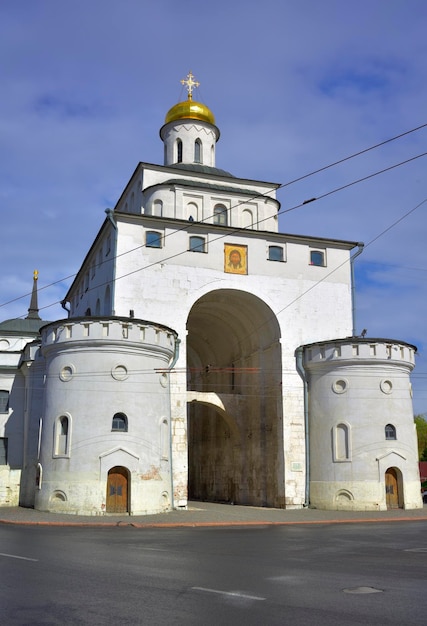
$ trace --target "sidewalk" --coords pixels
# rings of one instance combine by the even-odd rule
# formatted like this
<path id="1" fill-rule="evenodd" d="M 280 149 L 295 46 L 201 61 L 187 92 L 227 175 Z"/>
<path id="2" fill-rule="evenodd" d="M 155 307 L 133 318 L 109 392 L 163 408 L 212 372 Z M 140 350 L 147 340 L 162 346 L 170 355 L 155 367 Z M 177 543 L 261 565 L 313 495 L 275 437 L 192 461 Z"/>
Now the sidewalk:
<path id="1" fill-rule="evenodd" d="M 0 524 L 97 527 L 130 526 L 137 528 L 153 528 L 227 526 L 250 526 L 308 524 L 364 523 L 407 521 L 427 521 L 427 504 L 421 509 L 413 510 L 365 511 L 323 511 L 309 508 L 294 510 L 287 510 L 213 503 L 207 502 L 189 502 L 188 509 L 171 511 L 154 515 L 140 516 L 119 515 L 85 516 L 43 512 L 21 507 L 0 507 Z"/>

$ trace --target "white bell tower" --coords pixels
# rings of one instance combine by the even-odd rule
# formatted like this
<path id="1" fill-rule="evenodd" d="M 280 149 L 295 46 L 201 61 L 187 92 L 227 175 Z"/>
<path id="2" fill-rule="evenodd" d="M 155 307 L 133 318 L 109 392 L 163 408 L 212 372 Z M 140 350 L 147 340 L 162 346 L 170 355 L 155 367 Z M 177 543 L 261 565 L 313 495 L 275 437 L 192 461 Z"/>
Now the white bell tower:
<path id="1" fill-rule="evenodd" d="M 164 166 L 183 164 L 188 165 L 204 165 L 215 168 L 215 147 L 220 135 L 219 129 L 216 127 L 214 115 L 206 105 L 193 100 L 193 90 L 201 84 L 195 80 L 191 70 L 185 79 L 181 80 L 182 85 L 186 85 L 188 96 L 187 100 L 176 104 L 168 112 L 165 119 L 165 123 L 160 130 L 160 136 L 164 144 Z"/>

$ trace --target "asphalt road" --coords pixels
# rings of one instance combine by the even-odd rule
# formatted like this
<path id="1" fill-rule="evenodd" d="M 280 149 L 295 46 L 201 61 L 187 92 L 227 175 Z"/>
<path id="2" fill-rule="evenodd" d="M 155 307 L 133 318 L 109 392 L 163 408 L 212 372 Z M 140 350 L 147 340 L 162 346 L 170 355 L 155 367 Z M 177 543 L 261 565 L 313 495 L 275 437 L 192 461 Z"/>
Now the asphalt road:
<path id="1" fill-rule="evenodd" d="M 421 625 L 427 623 L 427 521 L 368 524 L 338 524 L 311 526 L 208 528 L 138 529 L 127 526 L 112 528 L 62 528 L 6 526 L 0 528 L 0 622 L 2 626 L 111 625 L 242 625 L 342 626 Z"/>

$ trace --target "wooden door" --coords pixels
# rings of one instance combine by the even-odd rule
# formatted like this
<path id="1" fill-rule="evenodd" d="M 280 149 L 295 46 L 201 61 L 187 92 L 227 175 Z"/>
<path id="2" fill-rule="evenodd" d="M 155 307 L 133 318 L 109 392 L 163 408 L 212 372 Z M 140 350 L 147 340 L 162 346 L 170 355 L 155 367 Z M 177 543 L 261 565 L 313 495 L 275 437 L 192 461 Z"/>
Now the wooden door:
<path id="1" fill-rule="evenodd" d="M 126 468 L 117 466 L 111 469 L 108 474 L 107 488 L 106 509 L 107 513 L 123 513 L 128 512 L 128 471 Z"/>
<path id="2" fill-rule="evenodd" d="M 399 506 L 398 482 L 397 477 L 397 471 L 393 468 L 389 468 L 385 474 L 385 480 L 386 500 L 387 508 L 398 508 Z"/>

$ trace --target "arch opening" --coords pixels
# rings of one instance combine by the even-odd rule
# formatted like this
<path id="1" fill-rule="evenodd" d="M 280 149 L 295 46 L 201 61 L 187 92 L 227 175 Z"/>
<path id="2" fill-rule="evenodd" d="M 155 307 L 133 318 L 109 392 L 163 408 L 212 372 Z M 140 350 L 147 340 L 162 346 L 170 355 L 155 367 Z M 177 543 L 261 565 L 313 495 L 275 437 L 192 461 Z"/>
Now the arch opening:
<path id="1" fill-rule="evenodd" d="M 403 508 L 403 480 L 401 471 L 395 467 L 389 467 L 385 473 L 385 492 L 387 509 Z"/>
<path id="2" fill-rule="evenodd" d="M 106 513 L 129 513 L 129 497 L 130 493 L 129 484 L 129 471 L 127 468 L 120 466 L 115 466 L 109 470 L 107 481 L 106 508 Z"/>
<path id="3" fill-rule="evenodd" d="M 227 289 L 212 291 L 199 299 L 192 307 L 187 322 L 187 364 L 188 378 L 187 389 L 189 394 L 188 413 L 189 494 L 190 499 L 279 507 L 284 506 L 282 401 L 281 390 L 281 352 L 279 324 L 274 313 L 261 299 L 243 291 Z"/>

